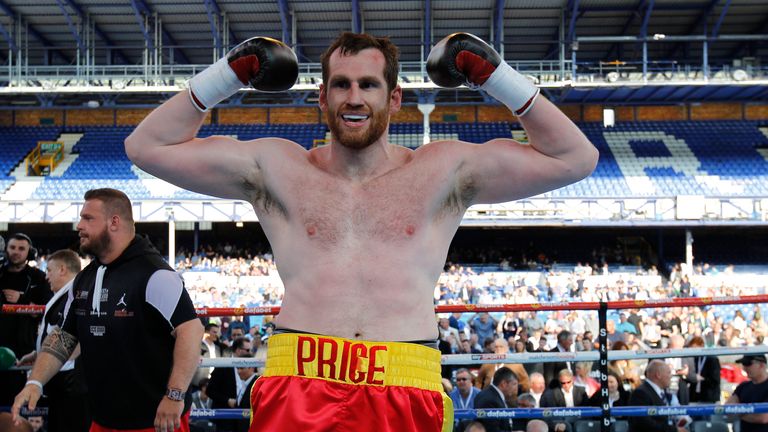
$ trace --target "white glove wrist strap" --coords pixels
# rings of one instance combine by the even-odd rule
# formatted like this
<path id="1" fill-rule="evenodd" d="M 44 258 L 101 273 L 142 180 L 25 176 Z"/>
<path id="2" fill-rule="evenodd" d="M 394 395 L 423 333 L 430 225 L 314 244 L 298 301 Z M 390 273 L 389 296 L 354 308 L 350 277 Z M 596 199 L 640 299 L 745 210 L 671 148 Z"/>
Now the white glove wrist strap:
<path id="1" fill-rule="evenodd" d="M 529 111 L 539 93 L 539 88 L 534 85 L 530 80 L 515 70 L 505 62 L 502 62 L 480 88 L 508 107 L 516 116 L 521 116 Z"/>
<path id="2" fill-rule="evenodd" d="M 190 97 L 194 106 L 202 112 L 205 112 L 223 100 L 236 93 L 245 86 L 238 78 L 229 65 L 227 57 L 224 57 L 219 60 L 204 70 L 193 77 L 189 82 Z"/>

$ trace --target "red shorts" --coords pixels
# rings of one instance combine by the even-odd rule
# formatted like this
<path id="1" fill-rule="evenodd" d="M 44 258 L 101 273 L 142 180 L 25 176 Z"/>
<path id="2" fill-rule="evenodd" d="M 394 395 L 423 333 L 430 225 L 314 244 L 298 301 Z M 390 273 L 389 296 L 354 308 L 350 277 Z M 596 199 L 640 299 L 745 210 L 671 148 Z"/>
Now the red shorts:
<path id="1" fill-rule="evenodd" d="M 100 425 L 93 420 L 90 427 L 89 432 L 156 432 L 154 427 L 138 429 L 117 429 L 105 427 Z M 190 412 L 189 410 L 181 416 L 181 426 L 172 432 L 190 432 L 189 422 Z"/>
<path id="2" fill-rule="evenodd" d="M 286 333 L 271 336 L 269 340 L 265 374 L 254 383 L 251 398 L 252 410 L 250 432 L 293 431 L 315 432 L 372 431 L 404 431 L 445 432 L 453 430 L 453 409 L 450 399 L 443 391 L 440 372 L 440 351 L 417 344 L 392 342 L 370 342 L 306 334 Z"/>

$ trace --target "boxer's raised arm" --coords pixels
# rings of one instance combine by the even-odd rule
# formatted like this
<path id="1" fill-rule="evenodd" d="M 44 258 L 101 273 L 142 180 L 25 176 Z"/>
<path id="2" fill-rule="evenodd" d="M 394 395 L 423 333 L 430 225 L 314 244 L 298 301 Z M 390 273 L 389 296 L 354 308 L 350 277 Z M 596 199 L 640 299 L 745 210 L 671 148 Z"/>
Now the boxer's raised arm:
<path id="1" fill-rule="evenodd" d="M 262 91 L 281 91 L 289 89 L 295 82 L 298 74 L 298 64 L 294 53 L 288 46 L 274 39 L 261 37 L 249 39 L 237 46 L 221 59 L 191 79 L 189 83 L 189 90 L 179 93 L 156 109 L 141 122 L 125 142 L 126 153 L 135 164 L 150 173 L 187 189 L 218 196 L 234 198 L 248 198 L 245 194 L 250 188 L 244 183 L 252 183 L 259 170 L 258 152 L 259 146 L 253 142 L 243 142 L 227 137 L 215 136 L 201 139 L 195 138 L 208 110 L 244 87 L 249 86 Z"/>
<path id="2" fill-rule="evenodd" d="M 529 136 L 529 146 L 510 139 L 496 139 L 482 145 L 459 144 L 453 147 L 460 159 L 462 181 L 473 188 L 473 203 L 489 203 L 509 201 L 555 189 L 582 179 L 594 170 L 598 156 L 597 151 L 576 125 L 551 103 L 539 95 L 539 90 L 530 81 L 507 64 L 493 48 L 475 36 L 465 33 L 455 33 L 447 37 L 435 46 L 428 59 L 427 68 L 431 79 L 438 85 L 445 87 L 454 87 L 463 84 L 482 89 L 508 107 L 518 118 Z"/>

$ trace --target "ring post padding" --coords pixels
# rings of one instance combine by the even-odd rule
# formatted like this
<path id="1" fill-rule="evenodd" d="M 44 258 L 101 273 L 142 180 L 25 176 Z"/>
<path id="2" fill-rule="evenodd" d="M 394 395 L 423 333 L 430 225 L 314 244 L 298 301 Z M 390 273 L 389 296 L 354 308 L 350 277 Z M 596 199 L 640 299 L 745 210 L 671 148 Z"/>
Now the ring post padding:
<path id="1" fill-rule="evenodd" d="M 598 313 L 599 335 L 598 333 L 599 352 L 600 392 L 601 414 L 601 432 L 610 432 L 610 409 L 608 383 L 608 340 L 606 328 L 607 326 L 607 319 L 608 303 L 601 301 L 599 305 Z"/>

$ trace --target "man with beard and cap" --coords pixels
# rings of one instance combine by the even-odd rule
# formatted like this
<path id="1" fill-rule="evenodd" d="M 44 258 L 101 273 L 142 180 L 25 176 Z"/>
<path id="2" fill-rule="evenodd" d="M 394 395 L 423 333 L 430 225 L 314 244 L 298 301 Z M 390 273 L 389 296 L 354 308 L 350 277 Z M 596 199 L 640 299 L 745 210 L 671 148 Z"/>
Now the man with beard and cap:
<path id="1" fill-rule="evenodd" d="M 44 341 L 26 385 L 16 398 L 12 409 L 15 419 L 24 403 L 34 410 L 44 386 L 70 357 L 79 341 L 92 418 L 91 432 L 128 430 L 146 432 L 189 431 L 189 411 L 191 396 L 187 390 L 200 358 L 200 345 L 203 329 L 181 278 L 163 259 L 157 250 L 144 238 L 136 235 L 130 199 L 122 192 L 112 189 L 95 189 L 87 191 L 77 227 L 82 252 L 93 256 L 94 260 L 76 276 L 65 307 L 66 313 L 61 328 L 52 329 Z"/>
<path id="2" fill-rule="evenodd" d="M 735 362 L 741 364 L 747 376 L 748 380 L 740 383 L 726 402 L 726 404 L 740 404 L 763 403 L 768 402 L 768 369 L 766 365 L 768 361 L 765 354 L 755 354 L 751 355 L 746 355 Z M 768 426 L 768 413 L 758 413 L 754 414 L 742 414 L 737 416 L 740 421 L 740 432 L 752 432 L 765 431 Z"/>
<path id="3" fill-rule="evenodd" d="M 467 209 L 473 204 L 506 202 L 542 193 L 577 181 L 592 173 L 599 154 L 582 132 L 527 79 L 510 67 L 486 42 L 465 33 L 452 34 L 434 47 L 426 66 L 434 83 L 453 88 L 464 83 L 481 87 L 517 115 L 529 138 L 528 145 L 503 137 L 480 145 L 453 140 L 435 142 L 413 150 L 388 142 L 389 118 L 401 108 L 404 93 L 398 83 L 398 48 L 387 39 L 364 34 L 343 33 L 321 57 L 323 79 L 319 89 L 319 104 L 333 136 L 329 145 L 308 150 L 283 138 L 262 138 L 244 142 L 227 136 L 196 137 L 211 108 L 248 85 L 260 91 L 285 91 L 294 84 L 299 71 L 296 56 L 284 42 L 262 37 L 249 39 L 188 82 L 190 87 L 151 112 L 125 141 L 127 156 L 142 169 L 186 189 L 218 197 L 250 201 L 271 245 L 286 290 L 275 333 L 270 339 L 265 374 L 254 384 L 252 430 L 450 430 L 453 407 L 442 389 L 433 296 L 451 241 Z"/>

